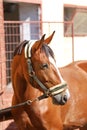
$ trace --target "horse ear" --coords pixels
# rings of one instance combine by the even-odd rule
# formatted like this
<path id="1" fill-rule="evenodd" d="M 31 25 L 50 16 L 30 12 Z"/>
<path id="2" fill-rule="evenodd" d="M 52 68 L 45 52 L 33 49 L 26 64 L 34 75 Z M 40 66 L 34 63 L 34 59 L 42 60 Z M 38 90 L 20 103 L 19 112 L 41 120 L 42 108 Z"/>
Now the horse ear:
<path id="1" fill-rule="evenodd" d="M 41 49 L 43 42 L 44 44 L 44 39 L 46 34 L 44 34 L 39 41 L 35 41 L 37 42 L 33 45 L 32 49 L 32 53 L 36 53 L 34 52 L 37 51 L 40 47 Z"/>
<path id="2" fill-rule="evenodd" d="M 53 32 L 48 38 L 43 41 L 47 44 L 49 44 L 50 43 L 55 33 L 55 31 L 53 31 Z"/>
<path id="3" fill-rule="evenodd" d="M 44 40 L 46 34 L 45 34 L 41 37 L 40 44 L 43 44 Z"/>
<path id="4" fill-rule="evenodd" d="M 44 39 L 46 34 L 44 34 L 39 41 L 37 41 L 36 45 L 37 43 L 36 50 L 42 47 L 43 42 L 44 44 Z"/>

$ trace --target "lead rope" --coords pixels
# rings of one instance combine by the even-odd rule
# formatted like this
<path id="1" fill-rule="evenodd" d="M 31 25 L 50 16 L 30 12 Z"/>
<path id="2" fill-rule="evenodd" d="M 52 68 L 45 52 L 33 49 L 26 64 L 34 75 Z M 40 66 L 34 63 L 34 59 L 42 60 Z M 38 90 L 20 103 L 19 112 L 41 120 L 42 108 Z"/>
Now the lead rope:
<path id="1" fill-rule="evenodd" d="M 1 113 L 12 110 L 13 109 L 18 107 L 23 106 L 27 104 L 27 105 L 31 105 L 32 101 L 33 102 L 35 101 L 28 100 L 22 103 L 20 103 L 16 105 L 10 107 L 4 108 L 6 109 L 1 109 L 0 112 Z"/>
<path id="2" fill-rule="evenodd" d="M 46 94 L 44 94 L 38 97 L 33 100 L 28 100 L 22 103 L 20 103 L 16 105 L 14 105 L 10 107 L 3 109 L 0 110 L 0 113 L 3 113 L 7 111 L 10 111 L 15 108 L 26 105 L 31 105 L 33 102 L 38 101 L 39 101 L 48 97 Z"/>

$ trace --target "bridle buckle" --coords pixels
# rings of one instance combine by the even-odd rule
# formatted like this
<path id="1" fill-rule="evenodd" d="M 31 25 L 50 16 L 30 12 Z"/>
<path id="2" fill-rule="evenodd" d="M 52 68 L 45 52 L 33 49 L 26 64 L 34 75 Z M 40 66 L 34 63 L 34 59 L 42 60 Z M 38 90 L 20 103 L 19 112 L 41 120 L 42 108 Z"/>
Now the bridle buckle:
<path id="1" fill-rule="evenodd" d="M 29 74 L 30 78 L 31 77 L 35 76 L 35 72 L 32 70 Z"/>

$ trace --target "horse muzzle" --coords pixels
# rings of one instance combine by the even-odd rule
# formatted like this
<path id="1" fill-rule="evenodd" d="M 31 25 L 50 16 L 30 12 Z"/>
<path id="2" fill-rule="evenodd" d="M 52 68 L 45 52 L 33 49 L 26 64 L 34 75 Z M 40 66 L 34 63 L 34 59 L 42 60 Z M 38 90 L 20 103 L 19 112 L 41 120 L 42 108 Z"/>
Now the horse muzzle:
<path id="1" fill-rule="evenodd" d="M 61 94 L 58 94 L 52 97 L 53 104 L 60 105 L 65 105 L 69 98 L 70 97 L 66 94 L 64 94 L 64 95 L 60 93 Z"/>
<path id="2" fill-rule="evenodd" d="M 57 105 L 63 105 L 67 102 L 70 97 L 70 94 L 66 83 L 62 83 L 60 84 L 55 86 L 51 88 L 50 87 L 50 92 L 51 94 L 50 95 L 52 98 L 53 103 Z"/>

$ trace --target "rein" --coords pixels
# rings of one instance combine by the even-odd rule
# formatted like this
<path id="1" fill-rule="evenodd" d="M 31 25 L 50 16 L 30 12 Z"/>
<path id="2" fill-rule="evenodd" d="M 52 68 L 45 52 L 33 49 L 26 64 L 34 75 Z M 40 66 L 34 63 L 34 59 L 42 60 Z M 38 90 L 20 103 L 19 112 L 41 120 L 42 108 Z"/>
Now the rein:
<path id="1" fill-rule="evenodd" d="M 42 100 L 42 99 L 46 98 L 46 95 L 44 94 L 38 97 L 33 100 L 28 100 L 22 103 L 16 104 L 18 105 L 13 105 L 13 106 L 2 109 L 0 109 L 0 113 L 4 113 L 5 112 L 10 111 L 15 108 L 26 105 L 31 105 L 33 102 Z"/>

